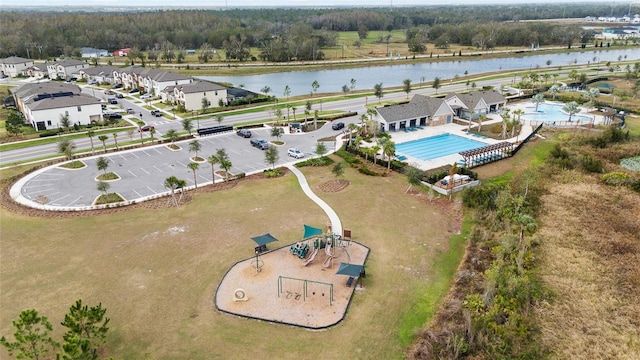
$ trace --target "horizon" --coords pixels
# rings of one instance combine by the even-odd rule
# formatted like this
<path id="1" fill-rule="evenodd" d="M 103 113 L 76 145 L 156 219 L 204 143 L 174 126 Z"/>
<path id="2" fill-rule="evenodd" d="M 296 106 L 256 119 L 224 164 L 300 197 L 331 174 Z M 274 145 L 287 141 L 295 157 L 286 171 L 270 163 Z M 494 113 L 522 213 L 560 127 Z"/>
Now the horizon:
<path id="1" fill-rule="evenodd" d="M 21 0 L 3 0 L 3 7 L 21 8 L 46 7 L 84 8 L 89 7 L 114 8 L 144 7 L 159 8 L 218 8 L 222 9 L 229 8 L 294 8 L 317 7 L 325 8 L 338 7 L 364 8 L 369 7 L 425 7 L 437 5 L 491 5 L 512 4 L 513 0 L 457 0 L 451 1 L 439 0 L 431 1 L 427 4 L 417 0 L 370 0 L 359 2 L 352 0 L 329 0 L 325 1 L 315 0 L 298 0 L 294 6 L 288 0 L 273 0 L 266 6 L 263 1 L 251 0 L 234 0 L 230 6 L 228 0 L 188 0 L 177 6 L 174 1 L 162 0 L 112 0 L 106 4 L 101 0 L 72 1 L 68 0 L 32 0 L 26 5 Z M 582 3 L 608 3 L 601 0 L 529 0 L 527 4 L 553 5 L 562 4 L 569 4 L 576 5 Z M 640 1 L 619 1 L 618 4 L 640 4 Z"/>

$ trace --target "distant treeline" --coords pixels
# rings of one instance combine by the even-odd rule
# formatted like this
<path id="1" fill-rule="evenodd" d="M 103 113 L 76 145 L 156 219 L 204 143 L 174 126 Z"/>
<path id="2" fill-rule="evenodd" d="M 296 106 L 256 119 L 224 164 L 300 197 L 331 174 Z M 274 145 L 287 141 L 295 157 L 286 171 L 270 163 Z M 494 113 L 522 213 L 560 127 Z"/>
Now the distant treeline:
<path id="1" fill-rule="evenodd" d="M 92 47 L 113 50 L 123 48 L 134 48 L 142 52 L 157 52 L 151 55 L 160 58 L 168 51 L 174 52 L 183 49 L 224 49 L 228 59 L 245 60 L 249 57 L 248 47 L 260 47 L 263 59 L 278 61 L 319 59 L 323 57 L 321 48 L 335 46 L 338 31 L 358 31 L 360 37 L 374 36 L 382 43 L 391 30 L 407 30 L 407 42 L 411 52 L 425 52 L 427 42 L 442 48 L 454 43 L 485 48 L 508 45 L 527 46 L 531 44 L 564 44 L 587 41 L 593 35 L 577 26 L 563 26 L 537 22 L 520 22 L 526 20 L 561 18 L 571 18 L 640 12 L 640 5 L 602 3 L 604 4 L 564 4 L 457 6 L 438 6 L 401 8 L 279 9 L 184 10 L 134 11 L 126 12 L 74 12 L 0 11 L 0 57 L 18 56 L 45 59 L 62 55 L 79 56 L 80 47 Z M 178 57 L 170 54 L 168 61 Z"/>

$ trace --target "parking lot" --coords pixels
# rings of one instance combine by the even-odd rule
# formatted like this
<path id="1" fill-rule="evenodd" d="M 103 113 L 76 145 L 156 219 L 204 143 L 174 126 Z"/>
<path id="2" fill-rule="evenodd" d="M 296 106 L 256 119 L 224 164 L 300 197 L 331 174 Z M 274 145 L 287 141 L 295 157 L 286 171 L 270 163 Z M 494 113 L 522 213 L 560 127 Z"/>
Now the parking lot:
<path id="1" fill-rule="evenodd" d="M 188 186 L 194 186 L 194 174 L 187 167 L 195 153 L 189 152 L 189 140 L 175 143 L 182 148 L 174 151 L 165 144 L 102 155 L 109 160 L 108 172 L 113 172 L 120 176 L 120 180 L 110 181 L 110 192 L 118 193 L 128 201 L 139 201 L 169 192 L 163 185 L 166 178 L 174 176 L 187 181 Z M 79 209 L 90 207 L 99 195 L 95 178 L 102 173 L 97 169 L 96 160 L 101 154 L 81 160 L 88 166 L 74 170 L 62 168 L 57 165 L 39 170 L 16 183 L 11 191 L 13 198 L 32 207 Z M 198 137 L 201 147 L 198 156 L 206 158 L 215 153 L 217 149 L 225 148 L 233 165 L 230 171 L 233 174 L 245 173 L 250 174 L 262 171 L 271 166 L 265 162 L 265 151 L 250 145 L 250 139 L 239 136 L 234 132 Z M 306 158 L 314 156 L 316 139 L 339 134 L 328 125 L 312 133 L 302 134 L 286 134 L 279 139 L 286 144 L 275 147 L 280 151 L 276 167 L 286 163 L 301 161 L 287 156 L 287 148 L 296 147 L 304 153 Z M 211 165 L 204 161 L 196 172 L 198 187 L 212 182 Z M 274 140 L 269 135 L 269 129 L 252 129 L 252 139 Z M 331 152 L 335 147 L 335 142 L 326 142 L 327 150 Z M 215 181 L 223 181 L 221 177 L 217 175 Z M 220 170 L 216 165 L 215 170 Z"/>

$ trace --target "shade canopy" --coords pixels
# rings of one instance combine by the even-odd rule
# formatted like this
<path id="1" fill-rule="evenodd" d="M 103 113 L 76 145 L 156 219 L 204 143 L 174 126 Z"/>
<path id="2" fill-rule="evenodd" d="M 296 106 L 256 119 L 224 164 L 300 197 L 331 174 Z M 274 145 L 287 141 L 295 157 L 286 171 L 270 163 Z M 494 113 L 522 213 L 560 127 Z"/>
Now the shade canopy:
<path id="1" fill-rule="evenodd" d="M 279 241 L 267 232 L 266 234 L 250 238 L 253 240 L 260 246 L 265 245 L 272 242 Z"/>
<path id="2" fill-rule="evenodd" d="M 363 265 L 359 265 L 346 263 L 341 263 L 338 270 L 335 274 L 346 275 L 355 277 L 359 277 L 363 268 Z"/>
<path id="3" fill-rule="evenodd" d="M 324 232 L 323 231 L 322 229 L 312 227 L 305 224 L 304 227 L 305 230 L 304 233 L 303 239 L 306 239 L 315 236 L 320 235 Z"/>

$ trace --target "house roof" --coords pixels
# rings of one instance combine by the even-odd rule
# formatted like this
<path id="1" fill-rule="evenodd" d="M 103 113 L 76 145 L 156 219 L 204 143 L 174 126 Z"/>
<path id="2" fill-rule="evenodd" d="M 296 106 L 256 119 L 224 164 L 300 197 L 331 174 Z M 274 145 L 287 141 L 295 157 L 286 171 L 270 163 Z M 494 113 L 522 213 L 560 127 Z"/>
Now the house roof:
<path id="1" fill-rule="evenodd" d="M 148 68 L 142 67 L 138 65 L 134 65 L 126 68 L 120 69 L 120 73 L 135 74 L 141 77 L 147 77 L 155 81 L 160 82 L 167 82 L 172 81 L 187 80 L 191 77 L 169 71 L 153 68 Z"/>
<path id="2" fill-rule="evenodd" d="M 199 93 L 208 91 L 212 91 L 225 90 L 226 88 L 217 84 L 205 81 L 199 81 L 190 84 L 186 84 L 177 86 L 179 90 L 186 94 L 193 93 Z"/>
<path id="3" fill-rule="evenodd" d="M 32 60 L 19 57 L 15 56 L 11 56 L 0 60 L 0 63 L 7 64 L 22 64 L 30 62 L 34 62 Z"/>
<path id="4" fill-rule="evenodd" d="M 385 121 L 390 122 L 414 118 L 416 118 L 434 115 L 439 108 L 444 103 L 444 99 L 440 98 L 434 98 L 422 95 L 414 95 L 409 103 L 391 106 L 375 108 Z"/>
<path id="5" fill-rule="evenodd" d="M 494 90 L 487 90 L 485 91 L 474 91 L 467 93 L 452 93 L 446 96 L 444 100 L 449 100 L 453 98 L 457 98 L 469 109 L 474 109 L 480 101 L 484 100 L 484 102 L 488 105 L 505 102 L 507 100 L 498 91 Z"/>
<path id="6" fill-rule="evenodd" d="M 29 97 L 32 97 L 39 94 L 46 94 L 67 93 L 80 94 L 81 90 L 79 86 L 61 82 L 43 82 L 39 83 L 27 83 L 17 88 L 11 89 L 12 93 L 18 98 L 22 99 L 23 101 L 27 101 Z"/>
<path id="7" fill-rule="evenodd" d="M 84 69 L 83 70 L 84 73 L 91 76 L 103 74 L 105 75 L 109 74 L 109 75 L 113 74 L 113 71 L 118 69 L 115 67 L 107 65 L 102 65 L 104 66 L 91 67 Z"/>
<path id="8" fill-rule="evenodd" d="M 62 108 L 90 105 L 96 105 L 100 102 L 95 98 L 91 96 L 83 94 L 73 94 L 59 94 L 59 96 L 55 96 L 54 94 L 48 94 L 49 96 L 42 96 L 47 94 L 41 94 L 39 97 L 35 97 L 26 102 L 26 105 L 33 111 Z"/>
<path id="9" fill-rule="evenodd" d="M 51 66 L 60 65 L 64 67 L 71 66 L 84 65 L 88 65 L 88 63 L 86 62 L 74 59 L 62 59 L 64 60 L 60 60 L 49 63 L 46 65 L 53 65 Z"/>

